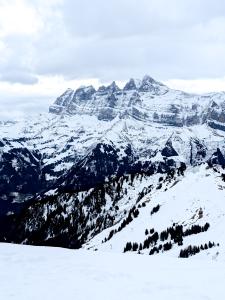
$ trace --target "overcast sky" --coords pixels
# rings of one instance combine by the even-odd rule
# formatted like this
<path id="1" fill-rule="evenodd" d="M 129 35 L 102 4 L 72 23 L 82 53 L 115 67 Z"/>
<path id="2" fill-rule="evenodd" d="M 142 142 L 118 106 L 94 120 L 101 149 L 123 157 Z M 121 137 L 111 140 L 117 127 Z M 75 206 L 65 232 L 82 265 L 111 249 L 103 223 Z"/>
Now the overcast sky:
<path id="1" fill-rule="evenodd" d="M 140 78 L 147 74 L 160 81 L 164 82 L 172 87 L 192 92 L 204 92 L 225 90 L 225 0 L 219 0 L 84 0 L 0 0 L 0 118 L 10 118 L 33 112 L 47 110 L 50 103 L 68 87 L 75 88 L 84 84 L 92 84 L 96 86 L 115 80 L 121 84 L 131 77 Z"/>

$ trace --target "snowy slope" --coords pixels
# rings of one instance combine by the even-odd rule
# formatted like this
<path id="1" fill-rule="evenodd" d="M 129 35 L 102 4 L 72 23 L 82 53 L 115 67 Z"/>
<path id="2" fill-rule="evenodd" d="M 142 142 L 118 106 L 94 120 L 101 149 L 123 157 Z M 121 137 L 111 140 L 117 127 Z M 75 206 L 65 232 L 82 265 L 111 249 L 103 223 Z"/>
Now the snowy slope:
<path id="1" fill-rule="evenodd" d="M 185 250 L 188 246 L 207 247 L 196 253 L 192 253 L 188 256 L 197 254 L 209 260 L 208 251 L 210 247 L 211 257 L 220 257 L 225 260 L 224 230 L 225 226 L 225 206 L 224 201 L 225 177 L 223 169 L 216 164 L 213 168 L 206 164 L 193 167 L 172 169 L 165 173 L 155 173 L 151 175 L 137 174 L 133 176 L 128 175 L 113 179 L 101 186 L 80 192 L 54 193 L 31 205 L 15 223 L 14 241 L 29 244 L 61 246 L 75 248 L 83 247 L 84 249 L 123 253 L 127 242 L 137 243 L 138 248 L 127 250 L 142 254 L 166 255 L 180 257 L 181 250 Z M 145 247 L 146 239 L 151 237 L 157 234 L 157 238 Z M 161 238 L 163 232 L 169 229 L 174 231 L 173 237 L 170 231 L 166 238 Z M 182 234 L 176 231 L 182 226 Z M 168 249 L 164 248 L 168 243 L 172 246 Z"/>
<path id="2" fill-rule="evenodd" d="M 142 243 L 146 238 L 145 230 L 153 228 L 155 232 L 161 232 L 174 224 L 183 226 L 185 231 L 193 225 L 203 226 L 208 222 L 210 225 L 209 229 L 205 232 L 190 235 L 183 238 L 182 246 L 178 245 L 172 241 L 172 248 L 168 253 L 178 258 L 181 249 L 183 249 L 190 245 L 199 245 L 207 243 L 212 240 L 217 246 L 212 251 L 213 255 L 225 257 L 225 246 L 224 242 L 225 222 L 225 182 L 222 181 L 221 174 L 209 169 L 206 165 L 202 165 L 186 171 L 184 177 L 179 177 L 171 183 L 163 182 L 161 189 L 154 190 L 150 193 L 143 197 L 139 204 L 145 203 L 146 206 L 139 208 L 140 213 L 136 219 L 135 219 L 121 231 L 115 234 L 110 240 L 103 243 L 102 242 L 108 235 L 111 230 L 120 226 L 119 224 L 109 229 L 103 231 L 86 244 L 85 248 L 117 252 L 123 252 L 126 242 L 133 242 Z M 151 216 L 152 209 L 158 205 L 160 205 L 160 210 Z M 141 250 L 141 253 L 148 254 L 150 248 Z M 207 251 L 202 251 L 199 256 L 208 256 Z M 164 243 L 158 239 L 156 246 Z M 166 254 L 167 252 L 160 251 L 161 254 Z M 153 183 L 150 178 L 149 183 Z"/>
<path id="3" fill-rule="evenodd" d="M 225 275 L 225 262 L 213 260 L 205 261 L 196 258 L 187 260 L 181 259 L 175 259 L 171 257 L 153 257 L 141 255 L 135 255 L 131 254 L 127 255 L 101 252 L 93 252 L 81 250 L 77 251 L 53 248 L 41 247 L 19 246 L 7 244 L 0 244 L 0 260 L 1 264 L 0 273 L 0 298 L 5 300 L 14 299 L 18 300 L 31 299 L 35 300 L 46 299 L 50 300 L 73 299 L 85 300 L 94 299 L 126 299 L 135 300 L 139 299 L 176 300 L 188 300 L 192 299 L 203 300 L 205 299 L 212 300 L 224 299 L 224 292 L 223 283 Z"/>

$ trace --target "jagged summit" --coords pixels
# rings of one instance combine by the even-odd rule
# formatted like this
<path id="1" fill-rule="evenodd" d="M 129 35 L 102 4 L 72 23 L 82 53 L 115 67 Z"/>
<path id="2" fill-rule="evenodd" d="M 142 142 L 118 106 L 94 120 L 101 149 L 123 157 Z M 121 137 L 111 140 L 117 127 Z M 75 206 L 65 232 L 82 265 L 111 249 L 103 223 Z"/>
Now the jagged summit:
<path id="1" fill-rule="evenodd" d="M 140 87 L 142 83 L 142 81 L 138 79 L 134 79 L 132 77 L 125 85 L 123 89 L 125 91 L 134 90 L 138 90 Z"/>
<path id="2" fill-rule="evenodd" d="M 72 100 L 74 102 L 76 102 L 76 100 L 81 101 L 87 100 L 91 98 L 96 92 L 95 88 L 92 86 L 88 86 L 86 87 L 81 87 L 76 90 L 74 94 L 74 96 Z"/>
<path id="3" fill-rule="evenodd" d="M 114 81 L 108 86 L 100 86 L 98 90 L 97 89 L 97 93 L 101 95 L 105 95 L 110 93 L 114 93 L 120 91 L 120 88 L 117 86 L 115 81 Z"/>
<path id="4" fill-rule="evenodd" d="M 152 94 L 159 95 L 165 93 L 169 90 L 165 85 L 161 83 L 156 81 L 151 77 L 147 75 L 145 75 L 142 80 L 141 85 L 138 90 L 141 92 L 151 92 Z"/>

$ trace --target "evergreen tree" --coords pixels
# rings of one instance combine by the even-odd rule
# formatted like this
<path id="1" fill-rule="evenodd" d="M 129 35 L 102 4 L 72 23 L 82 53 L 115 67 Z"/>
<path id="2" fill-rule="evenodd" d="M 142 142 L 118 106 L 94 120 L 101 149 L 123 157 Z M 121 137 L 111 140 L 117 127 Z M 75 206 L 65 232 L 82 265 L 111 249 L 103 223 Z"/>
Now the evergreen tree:
<path id="1" fill-rule="evenodd" d="M 163 250 L 166 251 L 170 250 L 172 247 L 172 246 L 171 242 L 167 242 L 169 243 L 165 243 L 163 246 Z"/>
<path id="2" fill-rule="evenodd" d="M 133 251 L 137 251 L 138 249 L 138 244 L 137 243 L 133 243 L 132 248 Z"/>
<path id="3" fill-rule="evenodd" d="M 132 243 L 131 242 L 127 242 L 126 246 L 124 248 L 124 252 L 131 251 L 132 249 Z"/>
<path id="4" fill-rule="evenodd" d="M 154 228 L 150 229 L 150 234 L 153 234 L 154 232 Z"/>

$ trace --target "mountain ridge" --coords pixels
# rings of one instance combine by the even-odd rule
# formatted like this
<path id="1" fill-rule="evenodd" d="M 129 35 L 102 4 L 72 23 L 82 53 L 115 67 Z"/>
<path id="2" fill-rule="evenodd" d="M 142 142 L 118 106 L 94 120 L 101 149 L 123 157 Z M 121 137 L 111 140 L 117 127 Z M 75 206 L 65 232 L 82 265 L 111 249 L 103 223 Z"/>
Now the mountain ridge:
<path id="1" fill-rule="evenodd" d="M 114 81 L 109 86 L 101 86 L 97 91 L 91 86 L 80 87 L 76 90 L 69 89 L 59 97 L 56 100 L 54 104 L 49 107 L 49 112 L 57 114 L 85 114 L 94 115 L 101 119 L 108 121 L 112 120 L 118 115 L 121 117 L 128 115 L 146 121 L 178 126 L 199 124 L 208 122 L 211 127 L 222 126 L 225 121 L 224 104 L 225 92 L 215 93 L 210 93 L 201 95 L 185 93 L 186 92 L 171 89 L 146 74 L 142 80 L 138 80 L 130 79 L 121 90 Z"/>

